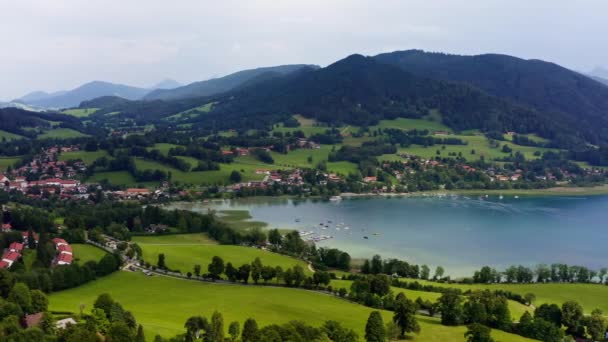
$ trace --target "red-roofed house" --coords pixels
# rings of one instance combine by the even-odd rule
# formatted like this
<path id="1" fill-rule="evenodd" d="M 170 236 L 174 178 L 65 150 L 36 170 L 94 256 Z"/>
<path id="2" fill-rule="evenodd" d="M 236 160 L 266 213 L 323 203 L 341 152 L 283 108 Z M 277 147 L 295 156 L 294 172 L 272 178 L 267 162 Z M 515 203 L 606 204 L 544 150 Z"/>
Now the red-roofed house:
<path id="1" fill-rule="evenodd" d="M 28 328 L 35 327 L 39 325 L 43 317 L 43 313 L 41 311 L 40 313 L 30 314 L 26 314 L 23 319 L 22 321 L 22 325 L 26 328 Z"/>
<path id="2" fill-rule="evenodd" d="M 10 264 L 7 262 L 3 260 L 0 260 L 0 268 L 2 269 L 6 269 L 10 267 Z"/>
<path id="3" fill-rule="evenodd" d="M 10 251 L 8 251 L 4 253 L 2 257 L 2 261 L 5 261 L 7 264 L 8 262 L 9 267 L 12 266 L 13 263 L 18 260 L 21 256 L 19 253 Z"/>
<path id="4" fill-rule="evenodd" d="M 22 252 L 24 247 L 23 243 L 16 242 L 12 242 L 9 247 L 9 251 L 14 252 L 20 253 Z"/>
<path id="5" fill-rule="evenodd" d="M 72 247 L 69 245 L 59 245 L 57 249 L 60 254 L 64 254 L 63 253 L 72 255 Z"/>
<path id="6" fill-rule="evenodd" d="M 10 232 L 12 229 L 12 225 L 9 223 L 3 223 L 1 227 L 2 232 Z"/>
<path id="7" fill-rule="evenodd" d="M 126 194 L 129 195 L 146 195 L 150 194 L 150 190 L 149 189 L 141 188 L 129 188 L 126 190 Z"/>
<path id="8" fill-rule="evenodd" d="M 370 177 L 365 177 L 364 176 L 363 181 L 367 183 L 373 182 L 376 182 L 377 181 L 377 177 L 373 176 L 368 176 Z"/>
<path id="9" fill-rule="evenodd" d="M 68 265 L 72 263 L 73 256 L 70 254 L 66 254 L 62 253 L 58 255 L 56 261 L 57 265 Z"/>
<path id="10" fill-rule="evenodd" d="M 0 182 L 3 183 L 2 185 L 6 182 L 10 180 L 3 174 L 0 174 Z"/>
<path id="11" fill-rule="evenodd" d="M 69 245 L 68 244 L 64 239 L 58 238 L 53 238 L 52 241 L 56 248 L 59 248 L 59 246 L 65 245 Z"/>

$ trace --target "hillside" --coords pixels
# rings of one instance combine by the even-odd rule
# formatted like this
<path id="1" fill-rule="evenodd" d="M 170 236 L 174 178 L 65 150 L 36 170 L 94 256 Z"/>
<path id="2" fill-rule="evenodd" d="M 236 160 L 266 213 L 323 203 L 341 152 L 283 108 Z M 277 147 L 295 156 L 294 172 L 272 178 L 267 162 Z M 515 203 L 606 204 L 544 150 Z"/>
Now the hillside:
<path id="1" fill-rule="evenodd" d="M 33 128 L 50 129 L 55 127 L 79 129 L 83 126 L 78 119 L 68 115 L 56 113 L 37 112 L 33 112 L 17 108 L 4 108 L 0 110 L 0 130 L 23 136 L 34 138 L 37 133 L 29 128 Z"/>
<path id="2" fill-rule="evenodd" d="M 397 66 L 404 70 L 420 76 L 441 80 L 463 82 L 476 87 L 492 95 L 511 100 L 547 113 L 561 113 L 559 120 L 576 123 L 578 132 L 587 140 L 593 143 L 605 142 L 608 131 L 608 88 L 583 75 L 553 63 L 537 60 L 526 60 L 506 55 L 490 54 L 471 56 L 450 55 L 441 53 L 429 53 L 418 50 L 410 50 L 383 54 L 374 57 L 376 60 Z"/>
<path id="3" fill-rule="evenodd" d="M 419 118 L 424 116 L 434 109 L 441 111 L 444 124 L 455 130 L 480 129 L 484 131 L 516 131 L 522 133 L 537 133 L 549 139 L 576 141 L 576 122 L 560 114 L 548 114 L 513 104 L 466 85 L 423 78 L 404 71 L 394 66 L 378 62 L 372 58 L 353 55 L 322 69 L 301 71 L 278 79 L 273 79 L 230 93 L 217 99 L 219 103 L 211 113 L 212 117 L 222 118 L 221 122 L 216 124 L 232 128 L 245 124 L 255 127 L 268 124 L 284 118 L 285 114 L 299 114 L 324 122 L 337 124 L 342 123 L 364 126 L 376 124 L 380 120 L 400 117 Z"/>
<path id="4" fill-rule="evenodd" d="M 263 74 L 271 72 L 271 73 L 288 74 L 304 67 L 316 67 L 305 65 L 282 65 L 284 66 L 266 67 L 240 71 L 223 77 L 192 83 L 184 86 L 169 90 L 159 89 L 151 92 L 143 98 L 146 100 L 171 100 L 207 96 L 213 95 L 231 90 Z"/>
<path id="5" fill-rule="evenodd" d="M 92 99 L 103 96 L 118 96 L 127 99 L 135 100 L 144 96 L 150 90 L 130 86 L 105 82 L 99 81 L 92 81 L 67 92 L 61 92 L 58 94 L 48 94 L 45 97 L 41 92 L 31 94 L 30 95 L 20 99 L 24 103 L 40 107 L 55 108 L 60 108 L 77 107 L 83 101 Z"/>

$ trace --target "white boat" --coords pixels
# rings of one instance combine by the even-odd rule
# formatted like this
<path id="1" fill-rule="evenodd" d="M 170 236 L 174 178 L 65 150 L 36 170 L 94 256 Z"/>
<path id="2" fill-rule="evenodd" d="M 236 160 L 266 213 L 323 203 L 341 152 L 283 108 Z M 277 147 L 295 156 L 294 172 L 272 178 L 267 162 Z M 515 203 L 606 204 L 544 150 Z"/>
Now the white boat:
<path id="1" fill-rule="evenodd" d="M 342 200 L 342 197 L 340 196 L 332 196 L 331 198 L 330 196 L 330 201 L 335 201 L 333 202 L 340 201 Z"/>

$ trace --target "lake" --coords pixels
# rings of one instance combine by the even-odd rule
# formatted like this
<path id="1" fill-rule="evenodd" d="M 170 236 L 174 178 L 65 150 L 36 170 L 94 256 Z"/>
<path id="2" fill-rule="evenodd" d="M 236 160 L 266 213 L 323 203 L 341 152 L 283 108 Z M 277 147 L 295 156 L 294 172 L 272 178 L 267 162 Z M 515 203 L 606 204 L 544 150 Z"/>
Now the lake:
<path id="1" fill-rule="evenodd" d="M 317 243 L 318 246 L 332 246 L 346 251 L 354 258 L 369 258 L 377 253 L 384 258 L 393 257 L 416 263 L 433 266 L 442 265 L 451 276 L 466 276 L 486 264 L 501 270 L 512 264 L 533 266 L 539 263 L 561 263 L 574 264 L 597 268 L 608 266 L 608 196 L 570 197 L 506 197 L 501 199 L 494 195 L 487 197 L 449 195 L 445 196 L 424 196 L 393 198 L 367 198 L 345 199 L 338 202 L 280 199 L 257 199 L 237 201 L 221 201 L 208 204 L 198 203 L 175 203 L 170 206 L 202 212 L 210 208 L 221 210 L 228 209 L 248 209 L 254 220 L 267 222 L 271 228 L 291 228 L 308 231 L 312 230 L 321 234 L 332 235 L 332 239 Z M 323 230 L 321 224 L 330 226 Z"/>

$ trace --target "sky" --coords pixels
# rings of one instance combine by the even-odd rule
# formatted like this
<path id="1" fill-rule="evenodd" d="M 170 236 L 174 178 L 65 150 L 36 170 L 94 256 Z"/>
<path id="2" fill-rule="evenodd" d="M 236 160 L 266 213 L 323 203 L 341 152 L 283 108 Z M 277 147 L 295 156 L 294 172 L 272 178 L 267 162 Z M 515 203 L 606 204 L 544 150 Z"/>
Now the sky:
<path id="1" fill-rule="evenodd" d="M 461 54 L 499 53 L 551 61 L 578 71 L 587 71 L 599 66 L 608 67 L 608 21 L 604 18 L 608 11 L 608 0 L 567 0 L 403 0 L 313 0 L 299 1 L 277 0 L 210 1 L 204 0 L 103 0 L 0 0 L 0 100 L 14 99 L 34 90 L 54 91 L 74 88 L 91 80 L 100 80 L 145 87 L 170 77 L 184 84 L 216 77 L 247 68 L 296 63 L 326 65 L 354 53 L 370 55 L 397 50 L 414 49 Z"/>

